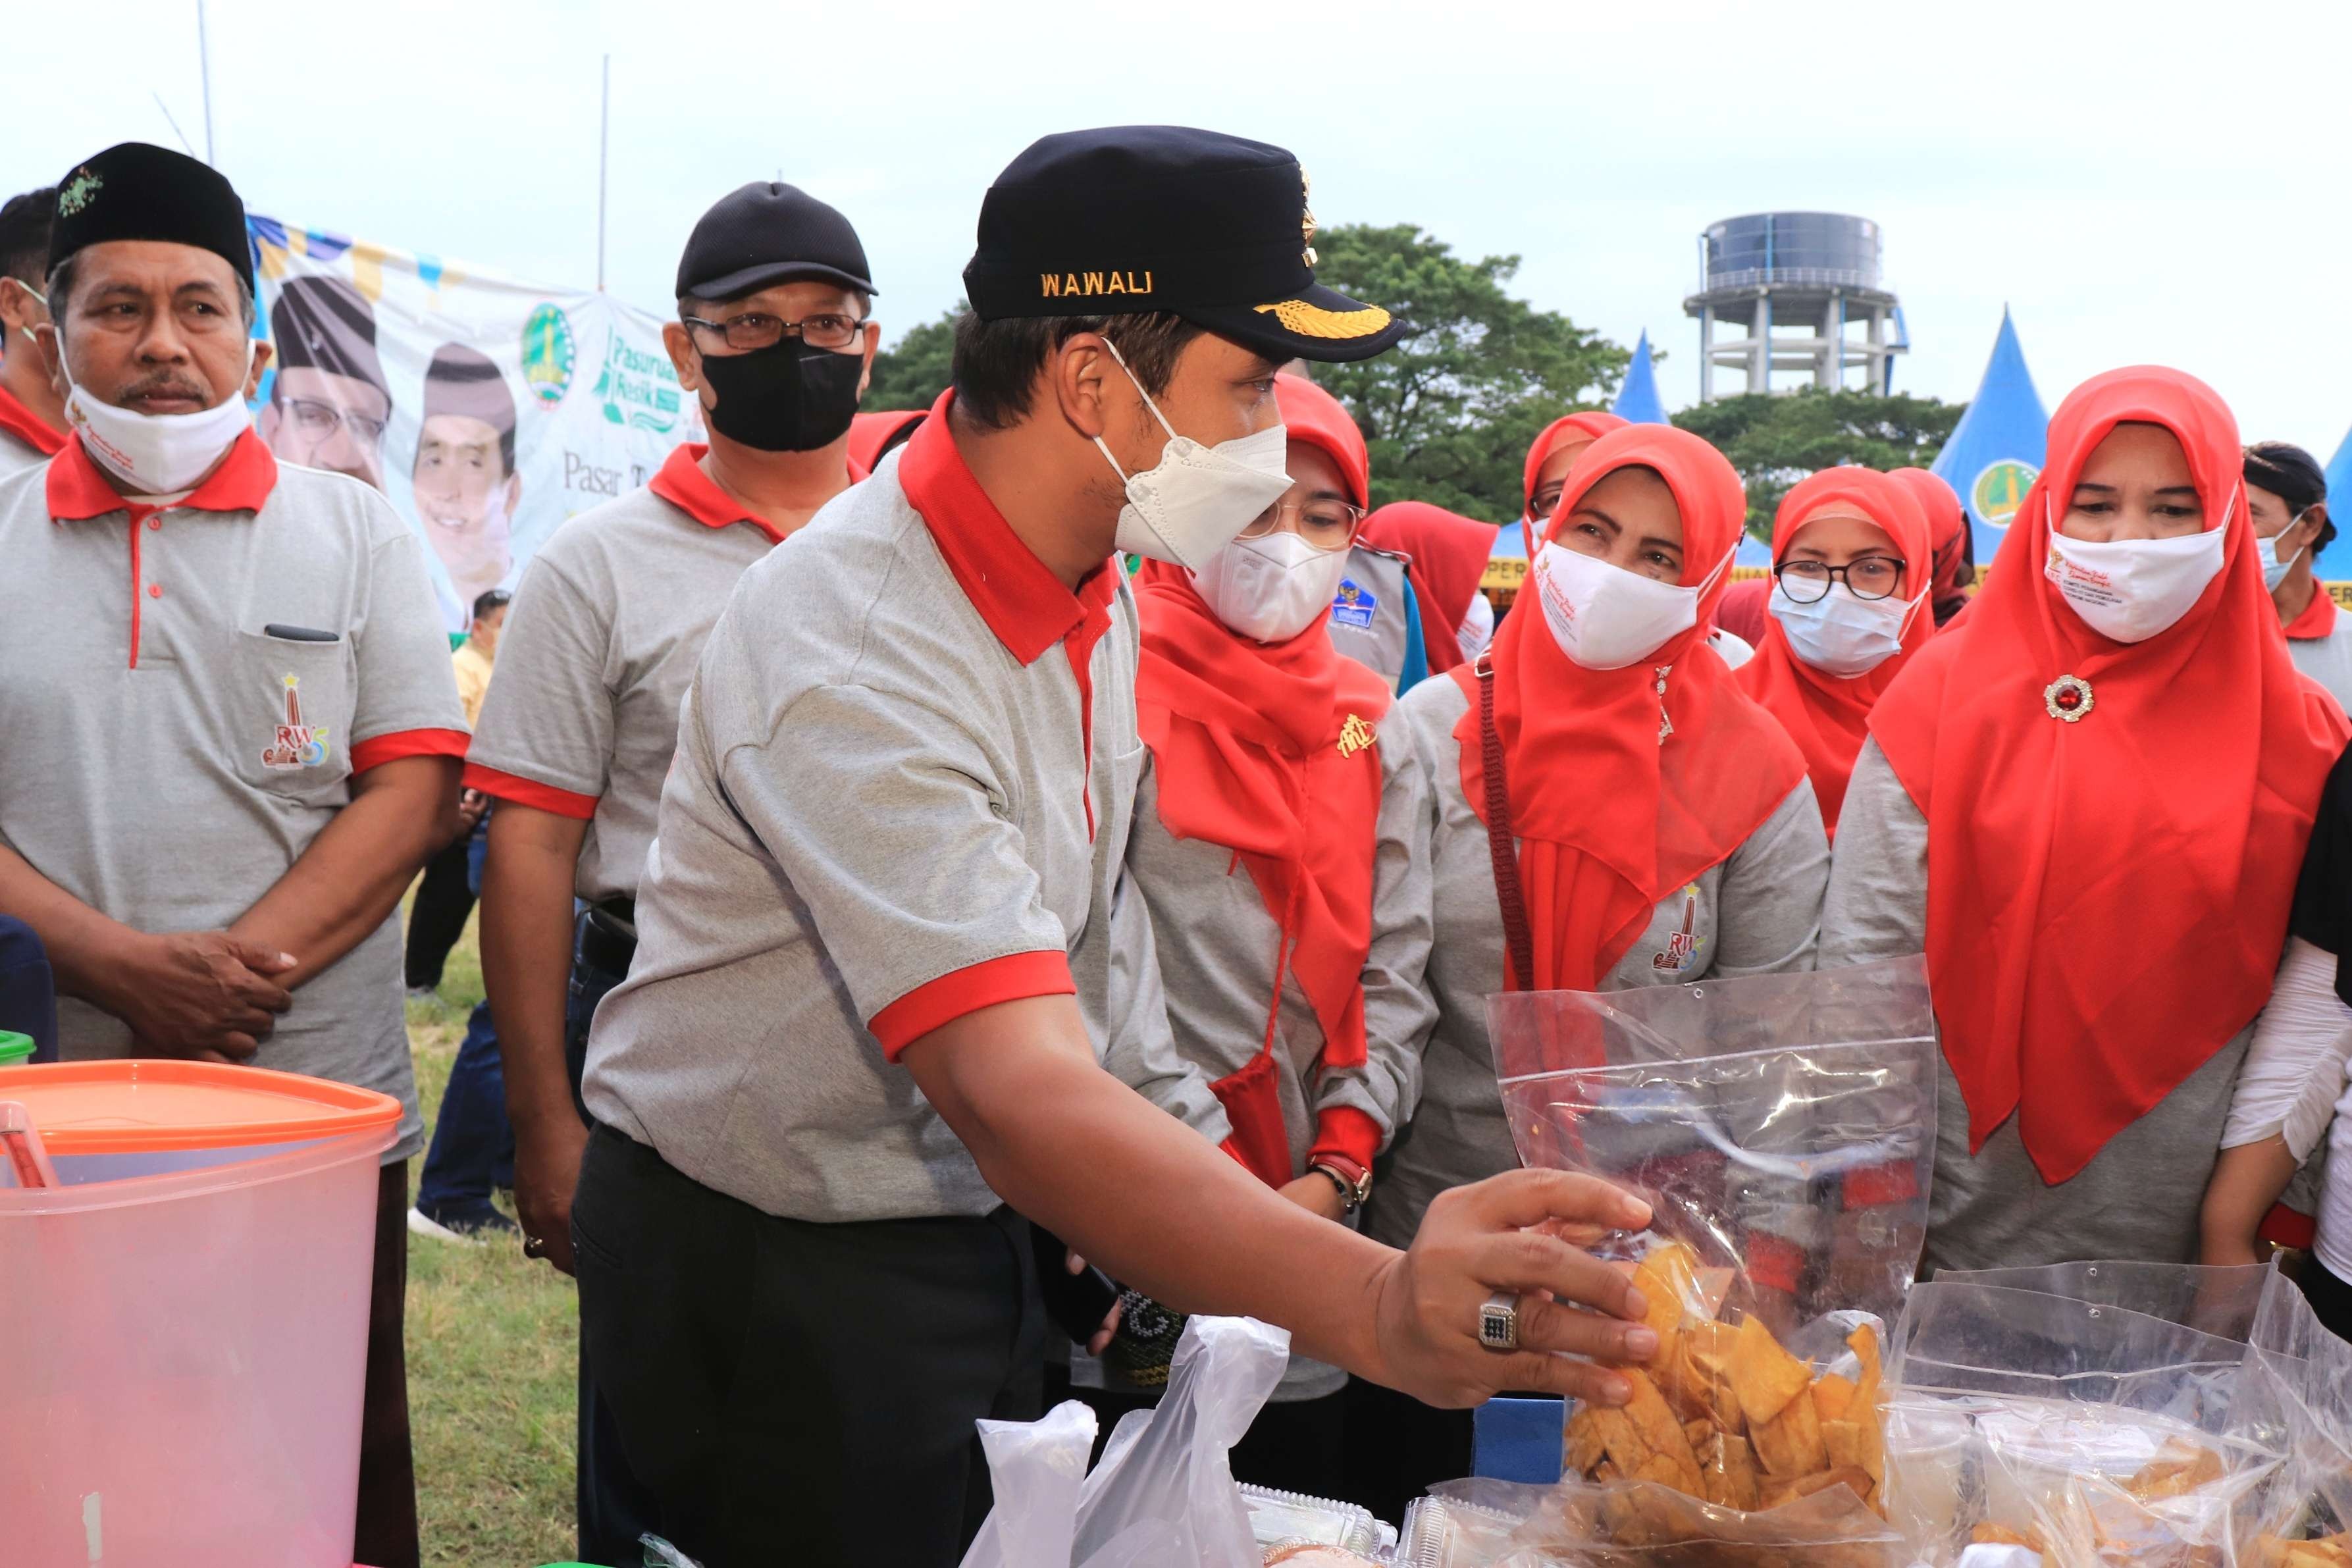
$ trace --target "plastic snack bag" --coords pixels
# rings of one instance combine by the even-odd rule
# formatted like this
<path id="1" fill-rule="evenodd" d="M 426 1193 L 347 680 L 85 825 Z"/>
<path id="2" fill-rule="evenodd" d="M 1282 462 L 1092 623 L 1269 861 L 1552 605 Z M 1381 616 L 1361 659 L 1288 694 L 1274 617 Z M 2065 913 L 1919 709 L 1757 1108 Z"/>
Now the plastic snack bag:
<path id="1" fill-rule="evenodd" d="M 2279 1421 L 2256 1418 L 2247 1401 L 2248 1345 L 2171 1319 L 2214 1313 L 2214 1301 L 2239 1299 L 2252 1276 L 2180 1267 L 2082 1265 L 2053 1271 L 1983 1271 L 1941 1277 L 1915 1289 L 1897 1331 L 1886 1429 L 1889 1513 L 1921 1562 L 1937 1566 L 1983 1561 L 1986 1547 L 2008 1548 L 2040 1568 L 2102 1568 L 2114 1563 L 2163 1564 L 2174 1568 L 2256 1568 L 2265 1561 L 2256 1542 L 2284 1534 L 2304 1510 L 2281 1485 L 2290 1447 Z M 1980 1281 L 2037 1275 L 2042 1282 L 2084 1289 L 2093 1300 Z M 2137 1311 L 2107 1299 L 2135 1279 L 2145 1300 L 2172 1316 Z"/>
<path id="2" fill-rule="evenodd" d="M 2273 1485 L 2271 1518 L 2278 1524 L 2274 1538 L 2256 1541 L 2251 1568 L 2352 1568 L 2352 1343 L 2327 1331 L 2296 1286 L 2274 1269 L 2266 1280 L 2250 1336 L 2239 1402 L 2231 1410 L 2231 1430 L 2259 1441 L 2267 1438 L 2284 1449 L 2285 1460 Z"/>
<path id="3" fill-rule="evenodd" d="M 1896 1539 L 1882 1518 L 1882 1345 L 1917 1267 L 1935 1143 L 1935 1035 L 1923 961 L 1916 958 L 1859 968 L 1601 994 L 1524 992 L 1488 998 L 1503 1106 L 1525 1164 L 1590 1172 L 1641 1194 L 1654 1210 L 1650 1230 L 1600 1245 L 1633 1270 L 1662 1345 L 1647 1364 L 1629 1370 L 1634 1398 L 1624 1409 L 1571 1405 L 1565 1433 L 1565 1479 L 1517 1540 L 1523 1550 L 1583 1564 L 1891 1563 Z"/>

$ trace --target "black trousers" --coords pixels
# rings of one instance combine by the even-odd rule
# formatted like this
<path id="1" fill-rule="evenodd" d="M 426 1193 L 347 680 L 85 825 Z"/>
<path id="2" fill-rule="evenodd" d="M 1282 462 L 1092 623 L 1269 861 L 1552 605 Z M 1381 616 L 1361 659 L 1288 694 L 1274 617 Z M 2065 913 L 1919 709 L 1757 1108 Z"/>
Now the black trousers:
<path id="1" fill-rule="evenodd" d="M 449 952 L 459 939 L 476 900 L 468 879 L 468 835 L 462 834 L 427 861 L 411 907 L 404 955 L 404 983 L 410 989 L 437 987 Z"/>
<path id="2" fill-rule="evenodd" d="M 2300 1279 L 2301 1287 L 2323 1326 L 2337 1336 L 2352 1342 L 2352 1283 L 2330 1272 L 2315 1255 L 2305 1258 Z"/>
<path id="3" fill-rule="evenodd" d="M 584 1362 L 616 1428 L 628 1468 L 655 1501 L 653 1529 L 709 1568 L 761 1568 L 782 1560 L 954 1568 L 991 1505 L 988 1474 L 973 1423 L 982 1418 L 1028 1420 L 1039 1415 L 1045 1322 L 1026 1222 L 1013 1215 L 828 1225 L 779 1219 L 688 1179 L 650 1149 L 601 1125 L 593 1131 L 572 1210 Z"/>

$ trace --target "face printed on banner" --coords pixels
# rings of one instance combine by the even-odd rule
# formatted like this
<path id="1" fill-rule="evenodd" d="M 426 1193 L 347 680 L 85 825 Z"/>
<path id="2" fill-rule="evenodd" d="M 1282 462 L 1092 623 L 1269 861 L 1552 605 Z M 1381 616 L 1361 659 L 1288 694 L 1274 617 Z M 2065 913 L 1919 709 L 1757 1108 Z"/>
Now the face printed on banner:
<path id="1" fill-rule="evenodd" d="M 118 241 L 92 245 L 76 254 L 70 294 L 60 319 L 37 329 L 37 337 L 71 424 L 82 431 L 92 453 L 134 493 L 163 494 L 191 487 L 214 467 L 249 424 L 243 405 L 268 359 L 268 346 L 255 344 L 244 321 L 236 273 L 219 256 L 194 247 L 163 242 Z"/>
<path id="2" fill-rule="evenodd" d="M 286 282 L 270 311 L 271 336 L 278 347 L 279 368 L 258 426 L 276 456 L 289 463 L 345 474 L 381 490 L 383 486 L 383 442 L 393 404 L 377 348 L 374 309 L 351 284 L 332 276 L 303 276 Z"/>
<path id="3" fill-rule="evenodd" d="M 436 414 L 424 419 L 413 476 L 413 490 L 417 515 L 428 542 L 449 573 L 456 595 L 468 603 L 474 595 L 498 585 L 512 568 L 510 528 L 521 489 L 520 477 L 507 471 L 499 431 L 483 420 L 463 415 Z"/>

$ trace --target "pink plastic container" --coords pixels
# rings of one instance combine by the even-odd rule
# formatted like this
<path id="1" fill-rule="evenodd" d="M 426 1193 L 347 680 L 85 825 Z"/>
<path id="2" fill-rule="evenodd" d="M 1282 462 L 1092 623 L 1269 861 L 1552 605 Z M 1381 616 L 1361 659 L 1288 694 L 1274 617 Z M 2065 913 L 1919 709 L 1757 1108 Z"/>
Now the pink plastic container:
<path id="1" fill-rule="evenodd" d="M 60 1184 L 27 1189 L 0 1159 L 0 1563 L 184 1568 L 350 1568 L 379 1158 L 394 1136 L 401 1108 L 385 1096 L 293 1075 L 194 1062 L 113 1061 L 11 1068 L 0 1079 L 0 1100 L 26 1106 Z"/>

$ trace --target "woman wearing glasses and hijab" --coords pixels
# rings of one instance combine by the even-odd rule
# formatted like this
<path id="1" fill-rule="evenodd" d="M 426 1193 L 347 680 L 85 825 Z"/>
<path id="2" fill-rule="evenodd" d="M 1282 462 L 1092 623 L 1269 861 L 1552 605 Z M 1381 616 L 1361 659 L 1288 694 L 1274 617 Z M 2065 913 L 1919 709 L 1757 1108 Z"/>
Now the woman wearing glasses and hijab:
<path id="1" fill-rule="evenodd" d="M 1433 1011 L 1420 986 L 1426 949 L 1427 869 L 1412 854 L 1408 791 L 1392 785 L 1413 763 L 1406 732 L 1391 726 L 1387 683 L 1333 647 L 1328 613 L 1367 511 L 1368 457 L 1357 428 L 1332 397 L 1301 377 L 1278 375 L 1276 392 L 1287 430 L 1291 489 L 1198 572 L 1147 562 L 1137 580 L 1142 647 L 1137 722 L 1151 755 L 1139 786 L 1126 870 L 1148 907 L 1176 1047 L 1211 1079 L 1233 1129 L 1227 1150 L 1285 1197 L 1339 1223 L 1354 1225 L 1376 1160 L 1417 1095 L 1418 1040 Z M 1331 1497 L 1339 1488 L 1341 1370 L 1296 1356 L 1273 1396 L 1232 1457 L 1238 1479 Z"/>
<path id="2" fill-rule="evenodd" d="M 2249 517 L 2234 417 L 2210 387 L 2177 371 L 2138 366 L 2093 378 L 2065 399 L 2049 425 L 2048 458 L 1961 629 L 1924 647 L 1874 708 L 1844 796 L 1823 931 L 1822 967 L 1926 952 L 1945 1059 L 1925 1264 L 1933 1269 L 2031 1265 L 2090 1257 L 2189 1261 L 2200 1247 L 2200 1206 L 2256 1016 L 2269 1001 L 2286 943 L 2296 876 L 2325 782 L 2347 732 L 2333 700 L 2296 673 L 2278 629 Z"/>
<path id="3" fill-rule="evenodd" d="M 1842 467 L 1816 473 L 1790 489 L 1777 512 L 1773 541 L 1775 584 L 1767 602 L 1763 642 L 1755 658 L 1738 671 L 1742 689 L 1778 718 L 1802 754 L 1828 830 L 1833 839 L 1849 774 L 1865 740 L 1870 709 L 1912 656 L 1937 630 L 1929 602 L 1931 559 L 1927 522 L 1911 493 L 1894 477 L 1861 468 Z"/>
<path id="4" fill-rule="evenodd" d="M 1381 1166 L 1367 1227 L 1377 1237 L 1409 1237 L 1438 1194 L 1519 1163 L 1497 1089 L 1485 999 L 1502 990 L 1612 991 L 1812 967 L 1830 854 L 1803 759 L 1772 716 L 1748 699 L 1706 637 L 1745 521 L 1744 487 L 1727 461 L 1703 439 L 1671 426 L 1640 425 L 1604 433 L 1579 458 L 1541 533 L 1528 586 L 1484 656 L 1402 698 L 1383 738 L 1410 742 L 1425 763 L 1392 781 L 1381 820 L 1407 819 L 1412 835 L 1400 852 L 1431 879 L 1414 924 L 1429 920 L 1428 987 L 1438 1010 L 1423 1048 L 1420 1105 Z M 1350 1444 L 1358 1499 L 1391 1507 L 1435 1480 L 1469 1473 L 1470 1418 L 1360 1384 L 1350 1415 L 1378 1413 L 1378 1440 Z"/>

